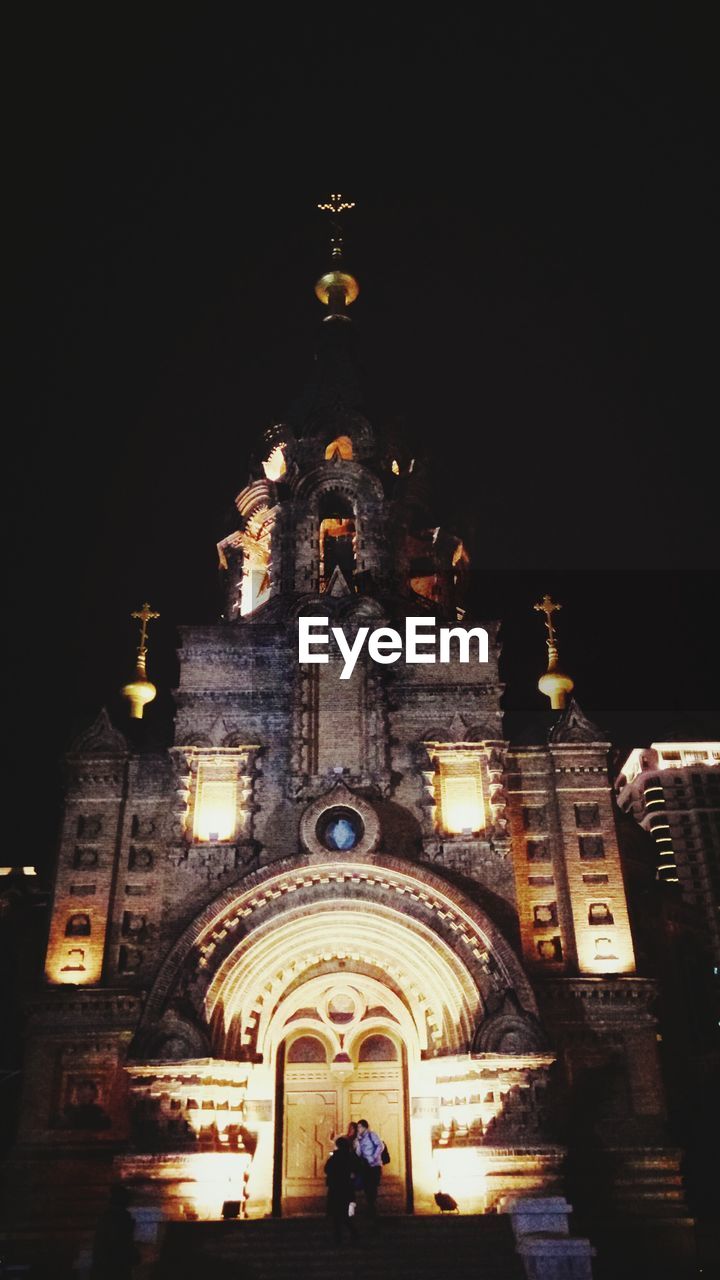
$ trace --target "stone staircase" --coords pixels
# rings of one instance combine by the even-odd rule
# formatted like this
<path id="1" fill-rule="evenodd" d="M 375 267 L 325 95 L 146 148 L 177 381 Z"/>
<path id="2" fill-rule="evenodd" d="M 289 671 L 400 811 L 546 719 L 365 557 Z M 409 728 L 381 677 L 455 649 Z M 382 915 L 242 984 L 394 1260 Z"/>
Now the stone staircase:
<path id="1" fill-rule="evenodd" d="M 335 1246 L 328 1221 L 320 1218 L 168 1224 L 159 1263 L 152 1274 L 159 1280 L 204 1280 L 212 1275 L 212 1280 L 337 1280 L 437 1280 L 441 1276 L 453 1280 L 523 1280 L 524 1271 L 517 1257 L 509 1218 L 502 1215 L 471 1216 L 381 1217 L 374 1222 L 358 1217 L 358 1243 Z"/>

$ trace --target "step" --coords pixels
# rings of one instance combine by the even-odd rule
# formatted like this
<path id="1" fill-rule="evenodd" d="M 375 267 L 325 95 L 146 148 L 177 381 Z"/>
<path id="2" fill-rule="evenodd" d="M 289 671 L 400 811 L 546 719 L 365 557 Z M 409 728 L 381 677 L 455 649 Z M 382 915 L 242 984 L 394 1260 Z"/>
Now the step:
<path id="1" fill-rule="evenodd" d="M 368 1273 L 376 1280 L 430 1280 L 448 1271 L 454 1280 L 521 1280 L 524 1272 L 515 1251 L 510 1221 L 499 1215 L 440 1217 L 401 1216 L 370 1221 L 357 1218 L 358 1241 L 335 1246 L 328 1220 L 316 1218 L 209 1223 L 168 1223 L 157 1276 L 178 1280 L 212 1273 L 213 1280 L 226 1275 L 242 1280 L 299 1280 L 337 1280 L 339 1266 L 344 1280 L 367 1280 Z"/>

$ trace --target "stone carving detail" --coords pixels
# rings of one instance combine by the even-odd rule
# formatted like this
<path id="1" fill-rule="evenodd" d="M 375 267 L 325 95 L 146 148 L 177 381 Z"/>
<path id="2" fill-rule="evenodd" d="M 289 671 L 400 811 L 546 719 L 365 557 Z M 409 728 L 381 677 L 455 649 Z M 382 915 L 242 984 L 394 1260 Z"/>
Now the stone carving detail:
<path id="1" fill-rule="evenodd" d="M 185 1059 L 210 1057 L 211 1047 L 206 1034 L 187 1018 L 170 1008 L 164 1014 L 160 1022 L 152 1026 L 145 1027 L 132 1046 L 132 1056 L 138 1060 L 181 1061 Z"/>
<path id="2" fill-rule="evenodd" d="M 142 941 L 146 939 L 148 932 L 148 922 L 146 916 L 135 912 L 126 911 L 123 915 L 122 924 L 122 936 L 131 938 L 135 941 Z"/>
<path id="3" fill-rule="evenodd" d="M 88 840 L 94 840 L 100 837 L 102 830 L 102 818 L 98 815 L 83 815 L 78 817 L 77 826 L 77 835 L 79 839 Z"/>
<path id="4" fill-rule="evenodd" d="M 422 738 L 423 742 L 436 745 L 466 743 L 478 743 L 483 741 L 485 735 L 481 727 L 470 722 L 459 712 L 455 712 L 449 725 L 434 725 L 423 733 Z"/>
<path id="5" fill-rule="evenodd" d="M 101 756 L 127 754 L 128 750 L 128 743 L 123 734 L 112 725 L 107 710 L 103 707 L 92 726 L 78 736 L 73 743 L 68 753 L 70 757 L 81 755 L 92 755 Z"/>
<path id="6" fill-rule="evenodd" d="M 478 1026 L 472 1045 L 472 1054 L 514 1054 L 525 1055 L 542 1053 L 547 1047 L 539 1020 L 522 1008 L 514 992 L 507 989 L 503 994 L 499 1004 Z"/>
<path id="7" fill-rule="evenodd" d="M 137 814 L 133 816 L 131 829 L 133 837 L 143 839 L 153 839 L 158 833 L 159 825 L 159 821 L 155 816 L 139 815 Z"/>
<path id="8" fill-rule="evenodd" d="M 129 976 L 137 973 L 142 967 L 144 959 L 144 952 L 140 949 L 123 945 L 119 948 L 118 969 L 120 973 Z"/>
<path id="9" fill-rule="evenodd" d="M 129 859 L 129 868 L 135 871 L 152 869 L 154 861 L 154 855 L 152 850 L 145 847 L 137 848 L 133 846 L 130 850 Z"/>
<path id="10" fill-rule="evenodd" d="M 73 867 L 81 869 L 86 869 L 97 868 L 99 857 L 97 849 L 80 847 L 76 847 L 73 856 Z"/>
<path id="11" fill-rule="evenodd" d="M 601 743 L 605 741 L 606 737 L 602 730 L 585 716 L 576 699 L 571 697 L 566 708 L 549 733 L 549 742 L 554 743 Z"/>

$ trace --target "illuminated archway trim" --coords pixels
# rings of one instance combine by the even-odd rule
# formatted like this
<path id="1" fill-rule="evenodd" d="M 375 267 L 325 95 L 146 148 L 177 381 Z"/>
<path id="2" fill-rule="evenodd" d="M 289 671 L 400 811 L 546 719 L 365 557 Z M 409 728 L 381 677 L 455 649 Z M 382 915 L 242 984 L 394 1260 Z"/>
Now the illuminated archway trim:
<path id="1" fill-rule="evenodd" d="M 390 907 L 342 898 L 319 903 L 312 912 L 300 908 L 241 941 L 217 970 L 206 994 L 205 1013 L 219 1035 L 221 1018 L 226 1037 L 233 1022 L 239 1023 L 240 1044 L 255 1042 L 256 1052 L 264 1057 L 269 1026 L 284 992 L 308 969 L 323 961 L 341 959 L 365 963 L 388 974 L 405 997 L 405 1006 L 414 1025 L 413 1034 L 422 1049 L 468 1047 L 483 1006 L 477 986 L 451 948 L 424 924 Z"/>
<path id="2" fill-rule="evenodd" d="M 391 901 L 400 914 L 415 917 L 421 912 L 432 933 L 452 939 L 454 952 L 478 990 L 513 988 L 521 1005 L 531 1013 L 538 1013 L 533 991 L 518 958 L 496 925 L 479 906 L 427 868 L 395 858 L 376 855 L 363 859 L 328 855 L 285 859 L 248 875 L 239 883 L 220 894 L 185 930 L 162 965 L 147 1002 L 142 1024 L 156 1022 L 184 972 L 192 989 L 204 993 L 211 984 L 216 970 L 241 939 L 261 924 L 279 925 L 279 915 L 300 905 L 303 895 L 307 898 L 306 912 L 336 895 L 338 884 L 359 902 L 367 902 L 372 892 L 382 892 L 384 905 Z"/>
<path id="3" fill-rule="evenodd" d="M 411 1063 L 419 1060 L 422 1047 L 417 1023 L 413 1015 L 400 998 L 379 980 L 363 974 L 344 971 L 342 977 L 351 984 L 363 988 L 386 1007 L 390 1016 L 375 1015 L 361 1019 L 344 1038 L 345 1048 L 350 1054 L 360 1037 L 380 1033 L 393 1037 L 396 1044 L 405 1044 Z M 262 1044 L 264 1060 L 272 1063 L 278 1047 L 283 1040 L 289 1042 L 298 1035 L 310 1034 L 322 1038 L 326 1045 L 332 1044 L 331 1057 L 340 1049 L 338 1033 L 317 1019 L 307 1017 L 288 1023 L 297 1008 L 315 1000 L 322 991 L 332 983 L 333 974 L 323 974 L 308 980 L 285 999 L 281 999 L 268 1023 Z"/>

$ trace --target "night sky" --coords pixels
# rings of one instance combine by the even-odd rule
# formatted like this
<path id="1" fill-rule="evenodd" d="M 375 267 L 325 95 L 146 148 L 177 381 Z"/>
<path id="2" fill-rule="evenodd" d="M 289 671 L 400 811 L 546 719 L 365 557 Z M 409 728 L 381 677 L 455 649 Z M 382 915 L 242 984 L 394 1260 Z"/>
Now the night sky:
<path id="1" fill-rule="evenodd" d="M 51 862 L 61 752 L 104 702 L 122 718 L 117 688 L 131 674 L 136 637 L 127 615 L 147 597 L 163 616 L 152 632 L 149 668 L 162 692 L 148 715 L 158 733 L 170 706 L 178 623 L 214 621 L 219 611 L 215 543 L 236 526 L 232 506 L 260 431 L 283 416 L 308 374 L 321 309 L 312 290 L 327 261 L 327 229 L 315 203 L 337 188 L 358 202 L 346 225 L 346 262 L 362 286 L 353 313 L 365 366 L 369 415 L 376 429 L 402 429 L 435 459 L 439 520 L 466 537 L 475 562 L 474 603 L 478 617 L 504 617 L 508 725 L 513 732 L 547 706 L 534 687 L 545 656 L 542 621 L 531 606 L 546 589 L 562 601 L 560 648 L 584 708 L 622 749 L 675 732 L 707 736 L 720 730 L 715 663 L 717 476 L 708 439 L 718 420 L 711 348 L 718 289 L 713 274 L 712 39 L 685 5 L 622 6 L 616 17 L 541 4 L 504 17 L 446 15 L 434 22 L 398 8 L 299 7 L 280 26 L 274 12 L 250 28 L 121 9 L 36 13 L 9 41 L 12 111 L 5 189 L 14 229 L 5 239 L 19 283 L 12 305 L 19 393 L 17 415 L 10 419 L 8 633 L 12 634 L 7 731 L 16 770 L 17 862 Z"/>

